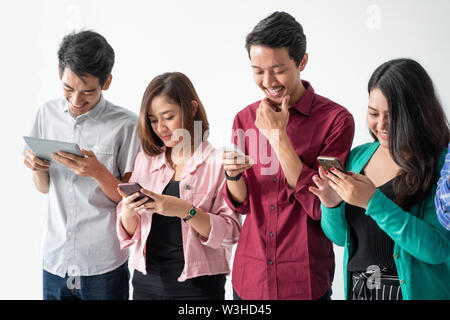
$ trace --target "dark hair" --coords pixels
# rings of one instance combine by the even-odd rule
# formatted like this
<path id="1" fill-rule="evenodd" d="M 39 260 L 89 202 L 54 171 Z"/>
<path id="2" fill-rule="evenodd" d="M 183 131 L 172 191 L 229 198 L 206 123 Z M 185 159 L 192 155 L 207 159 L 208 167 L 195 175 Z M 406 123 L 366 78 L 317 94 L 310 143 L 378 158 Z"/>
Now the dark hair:
<path id="1" fill-rule="evenodd" d="M 409 207 L 425 198 L 437 180 L 438 174 L 438 160 L 441 153 L 447 146 L 450 136 L 449 125 L 442 107 L 436 95 L 431 78 L 419 63 L 410 59 L 396 59 L 384 63 L 375 70 L 368 83 L 368 93 L 377 88 L 382 92 L 387 101 L 390 120 L 388 129 L 389 149 L 394 161 L 401 169 L 399 176 L 394 182 L 394 191 L 397 203 Z"/>
<path id="2" fill-rule="evenodd" d="M 114 51 L 103 36 L 93 31 L 88 30 L 76 33 L 72 33 L 64 37 L 58 51 L 59 68 L 61 76 L 63 75 L 65 68 L 68 68 L 78 76 L 81 77 L 89 74 L 98 78 L 102 88 L 111 73 L 115 59 Z"/>
<path id="3" fill-rule="evenodd" d="M 148 115 L 148 111 L 154 98 L 158 96 L 162 95 L 174 103 L 179 105 L 182 109 L 183 121 L 183 128 L 189 131 L 193 143 L 195 138 L 194 127 L 194 121 L 201 121 L 202 127 L 202 132 L 196 133 L 201 136 L 202 141 L 207 138 L 206 131 L 210 129 L 205 110 L 192 83 L 187 76 L 179 72 L 173 72 L 171 73 L 165 73 L 157 76 L 151 81 L 147 87 L 142 100 L 139 118 L 138 128 L 141 140 L 143 151 L 150 156 L 154 156 L 163 152 L 164 143 L 162 141 L 153 130 Z M 192 101 L 196 101 L 198 105 L 197 111 L 192 117 L 193 111 Z"/>
<path id="4" fill-rule="evenodd" d="M 296 18 L 285 12 L 275 12 L 259 22 L 247 36 L 245 46 L 250 57 L 250 49 L 252 45 L 258 45 L 273 48 L 280 48 L 287 47 L 289 55 L 295 62 L 298 67 L 306 52 L 306 37 L 303 31 L 301 24 L 294 19 Z"/>

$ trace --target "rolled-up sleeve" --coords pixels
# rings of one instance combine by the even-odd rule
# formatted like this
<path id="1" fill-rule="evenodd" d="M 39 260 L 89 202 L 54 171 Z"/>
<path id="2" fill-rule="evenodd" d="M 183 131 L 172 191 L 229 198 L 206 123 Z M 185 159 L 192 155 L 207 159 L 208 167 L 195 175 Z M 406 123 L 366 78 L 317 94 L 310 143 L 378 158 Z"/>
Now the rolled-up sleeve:
<path id="1" fill-rule="evenodd" d="M 231 247 L 238 241 L 241 228 L 241 219 L 239 215 L 230 208 L 223 194 L 224 187 L 226 190 L 226 184 L 223 172 L 220 186 L 216 190 L 211 210 L 208 213 L 210 217 L 211 231 L 208 239 L 202 239 L 202 244 L 212 248 Z"/>
<path id="2" fill-rule="evenodd" d="M 119 240 L 121 249 L 124 249 L 129 247 L 135 244 L 140 239 L 141 235 L 141 218 L 139 214 L 135 215 L 138 219 L 138 223 L 135 232 L 133 236 L 130 236 L 123 226 L 122 223 L 121 214 L 122 200 L 118 205 L 116 211 L 117 209 L 117 222 L 116 227 L 117 233 Z"/>
<path id="3" fill-rule="evenodd" d="M 330 129 L 330 131 L 325 140 L 320 155 L 337 157 L 343 165 L 345 165 L 352 143 L 354 135 L 354 121 L 352 115 L 346 112 L 339 113 Z M 309 187 L 314 185 L 312 178 L 317 172 L 318 164 L 314 162 L 314 167 L 310 167 L 304 163 L 296 184 L 295 189 L 288 188 L 288 196 L 290 202 L 297 201 L 302 205 L 307 213 L 312 219 L 317 220 L 321 218 L 320 202 L 317 197 L 311 198 L 311 192 L 309 191 Z"/>

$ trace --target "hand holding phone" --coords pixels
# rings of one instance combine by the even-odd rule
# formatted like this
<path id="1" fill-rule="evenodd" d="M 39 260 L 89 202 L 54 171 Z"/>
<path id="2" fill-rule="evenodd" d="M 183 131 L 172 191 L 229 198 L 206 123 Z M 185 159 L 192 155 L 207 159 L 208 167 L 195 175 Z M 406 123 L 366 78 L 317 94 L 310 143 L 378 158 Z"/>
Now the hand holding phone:
<path id="1" fill-rule="evenodd" d="M 345 168 L 341 163 L 337 157 L 319 156 L 317 159 L 319 163 L 323 168 L 325 170 L 329 172 L 331 172 L 331 168 L 333 167 L 345 173 L 346 173 L 346 169 Z"/>
<path id="2" fill-rule="evenodd" d="M 135 193 L 139 192 L 139 196 L 133 201 L 135 202 L 139 201 L 144 198 L 149 196 L 144 195 L 140 190 L 144 188 L 139 184 L 135 182 L 131 182 L 133 183 L 124 183 L 118 184 L 118 188 L 129 196 L 133 195 Z M 155 201 L 151 198 L 149 198 L 145 203 L 151 202 Z"/>

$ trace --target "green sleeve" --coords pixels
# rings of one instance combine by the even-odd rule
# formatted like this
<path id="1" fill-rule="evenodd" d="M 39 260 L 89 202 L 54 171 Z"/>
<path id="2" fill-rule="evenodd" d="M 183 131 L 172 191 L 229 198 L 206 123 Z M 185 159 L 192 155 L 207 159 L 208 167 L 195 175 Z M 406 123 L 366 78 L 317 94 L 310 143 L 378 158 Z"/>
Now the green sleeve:
<path id="1" fill-rule="evenodd" d="M 321 208 L 322 212 L 321 223 L 322 228 L 326 236 L 334 243 L 339 246 L 345 246 L 347 229 L 347 223 L 345 217 L 345 202 L 342 202 L 341 205 L 335 208 L 327 208 L 322 203 Z"/>
<path id="2" fill-rule="evenodd" d="M 420 209 L 423 213 L 423 220 L 408 212 L 404 211 L 394 202 L 388 198 L 379 190 L 377 190 L 369 203 L 366 213 L 369 216 L 377 223 L 379 227 L 391 237 L 395 243 L 401 247 L 410 254 L 418 259 L 431 264 L 439 264 L 444 262 L 450 257 L 450 233 L 441 227 L 436 217 L 434 202 L 432 197 L 433 193 L 422 203 L 412 208 L 411 211 Z"/>

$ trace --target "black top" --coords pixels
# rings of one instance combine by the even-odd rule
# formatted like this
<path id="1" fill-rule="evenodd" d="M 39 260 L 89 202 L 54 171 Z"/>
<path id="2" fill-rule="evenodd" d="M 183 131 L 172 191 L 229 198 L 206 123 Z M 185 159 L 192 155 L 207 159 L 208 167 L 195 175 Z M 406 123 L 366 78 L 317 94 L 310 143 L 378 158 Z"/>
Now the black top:
<path id="1" fill-rule="evenodd" d="M 346 218 L 350 226 L 350 231 L 351 237 L 354 241 L 355 249 L 348 262 L 348 271 L 357 272 L 366 272 L 369 266 L 375 265 L 388 274 L 396 275 L 397 271 L 393 257 L 394 246 L 394 242 L 378 225 L 372 218 L 366 215 L 364 209 L 346 203 Z M 393 188 L 394 178 L 378 188 L 388 198 L 393 201 L 395 197 Z"/>
<path id="2" fill-rule="evenodd" d="M 153 214 L 152 219 L 152 223 L 150 232 L 146 242 L 146 260 L 147 272 L 158 272 L 163 271 L 160 269 L 171 269 L 182 270 L 184 266 L 184 261 L 183 246 L 181 228 L 181 220 L 177 217 L 171 217 L 158 214 Z M 180 194 L 179 189 L 179 181 L 170 181 L 162 193 L 162 194 L 174 196 L 179 198 Z"/>
<path id="3" fill-rule="evenodd" d="M 223 295 L 226 278 L 225 274 L 221 274 L 210 276 L 202 276 L 181 282 L 176 281 L 184 269 L 184 258 L 181 225 L 181 218 L 165 216 L 158 214 L 153 214 L 151 229 L 146 242 L 146 264 L 147 276 L 135 269 L 132 282 L 135 290 L 159 297 L 167 297 L 188 299 L 192 297 L 202 299 L 209 297 L 217 298 Z M 179 185 L 179 181 L 170 181 L 162 193 L 180 198 Z"/>

